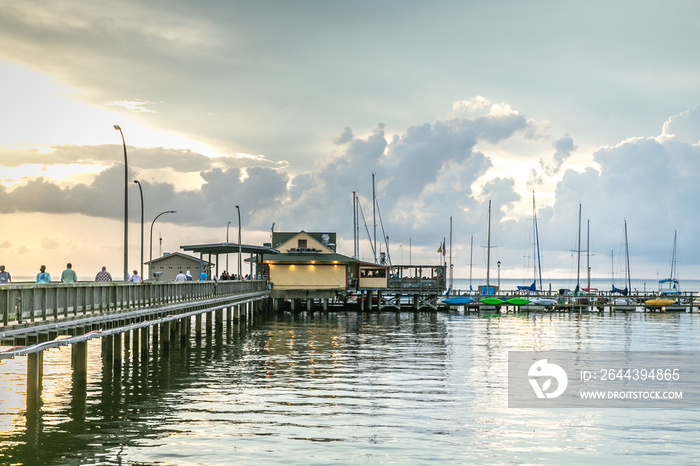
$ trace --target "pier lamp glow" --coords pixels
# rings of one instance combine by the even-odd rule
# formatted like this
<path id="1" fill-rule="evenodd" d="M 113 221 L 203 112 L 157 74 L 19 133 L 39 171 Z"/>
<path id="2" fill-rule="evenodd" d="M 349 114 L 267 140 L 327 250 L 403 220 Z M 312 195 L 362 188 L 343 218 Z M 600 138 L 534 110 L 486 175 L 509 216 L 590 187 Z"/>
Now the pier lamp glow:
<path id="1" fill-rule="evenodd" d="M 142 280 L 143 280 L 144 246 L 144 201 L 142 188 L 141 184 L 138 180 L 134 180 L 134 183 L 138 185 L 140 194 L 141 202 L 141 227 L 140 250 L 141 254 L 140 255 L 140 261 L 139 272 Z"/>
<path id="2" fill-rule="evenodd" d="M 176 213 L 176 211 L 172 210 L 168 211 L 166 211 L 162 212 L 156 216 L 152 222 L 150 232 L 150 244 L 149 265 L 149 277 L 152 278 L 152 274 L 151 270 L 152 268 L 152 245 L 153 231 L 153 227 L 157 219 L 161 216 L 165 214 L 172 213 Z"/>
<path id="3" fill-rule="evenodd" d="M 128 174 L 127 151 L 123 132 L 119 125 L 112 125 L 115 130 L 119 131 L 122 139 L 124 156 L 124 166 L 125 164 L 124 173 L 124 272 L 124 280 L 128 282 Z"/>

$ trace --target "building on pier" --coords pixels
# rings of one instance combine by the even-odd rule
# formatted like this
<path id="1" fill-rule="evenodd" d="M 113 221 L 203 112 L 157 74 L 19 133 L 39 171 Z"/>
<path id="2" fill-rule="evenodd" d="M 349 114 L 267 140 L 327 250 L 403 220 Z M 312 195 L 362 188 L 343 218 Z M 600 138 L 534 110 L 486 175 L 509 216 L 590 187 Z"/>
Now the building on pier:
<path id="1" fill-rule="evenodd" d="M 200 259 L 178 252 L 166 253 L 161 257 L 144 263 L 149 266 L 151 278 L 156 278 L 159 282 L 176 280 L 175 279 L 179 272 L 188 270 L 192 271 L 195 280 L 198 280 L 200 269 Z M 203 261 L 202 268 L 211 278 L 211 271 L 213 264 L 208 261 Z M 159 271 L 161 275 L 156 276 Z"/>

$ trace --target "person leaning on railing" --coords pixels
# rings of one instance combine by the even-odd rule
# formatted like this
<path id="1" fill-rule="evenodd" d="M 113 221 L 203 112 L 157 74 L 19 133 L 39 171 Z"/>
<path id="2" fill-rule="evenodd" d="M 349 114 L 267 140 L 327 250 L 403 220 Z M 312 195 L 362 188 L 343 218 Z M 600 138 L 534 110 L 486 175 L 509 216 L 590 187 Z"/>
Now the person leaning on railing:
<path id="1" fill-rule="evenodd" d="M 3 284 L 7 284 L 12 282 L 10 273 L 6 271 L 5 272 L 5 267 L 4 265 L 0 265 L 0 285 Z"/>
<path id="2" fill-rule="evenodd" d="M 46 284 L 51 282 L 51 278 L 49 273 L 46 272 L 46 266 L 41 264 L 40 269 L 40 273 L 37 274 L 36 279 L 36 283 L 39 284 Z"/>

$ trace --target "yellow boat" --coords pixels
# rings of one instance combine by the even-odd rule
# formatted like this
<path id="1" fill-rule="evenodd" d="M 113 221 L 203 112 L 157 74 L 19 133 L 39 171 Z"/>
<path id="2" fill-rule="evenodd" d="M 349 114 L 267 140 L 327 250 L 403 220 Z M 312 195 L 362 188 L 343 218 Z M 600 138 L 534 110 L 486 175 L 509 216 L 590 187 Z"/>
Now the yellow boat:
<path id="1" fill-rule="evenodd" d="M 645 301 L 645 305 L 652 307 L 662 307 L 669 306 L 676 303 L 677 301 L 678 300 L 657 298 L 658 299 L 652 299 Z"/>

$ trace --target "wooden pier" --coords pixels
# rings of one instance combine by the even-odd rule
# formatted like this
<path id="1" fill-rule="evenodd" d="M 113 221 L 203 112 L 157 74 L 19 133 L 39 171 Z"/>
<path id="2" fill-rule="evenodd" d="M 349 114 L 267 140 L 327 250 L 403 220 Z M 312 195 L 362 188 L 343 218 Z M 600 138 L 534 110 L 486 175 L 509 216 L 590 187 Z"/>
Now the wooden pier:
<path id="1" fill-rule="evenodd" d="M 5 347 L 0 353 L 0 360 L 27 355 L 27 397 L 29 402 L 41 393 L 43 368 L 43 351 L 62 346 L 71 345 L 74 376 L 77 380 L 88 380 L 87 340 L 102 338 L 102 360 L 116 370 L 120 370 L 124 352 L 133 344 L 133 352 L 148 355 L 151 347 L 167 352 L 173 340 L 185 341 L 193 331 L 197 338 L 201 338 L 204 331 L 208 335 L 220 335 L 226 323 L 252 319 L 253 313 L 266 308 L 269 296 L 267 281 L 246 281 L 163 283 L 149 282 L 140 284 L 118 283 L 38 284 L 14 284 L 0 286 L 0 346 Z"/>

